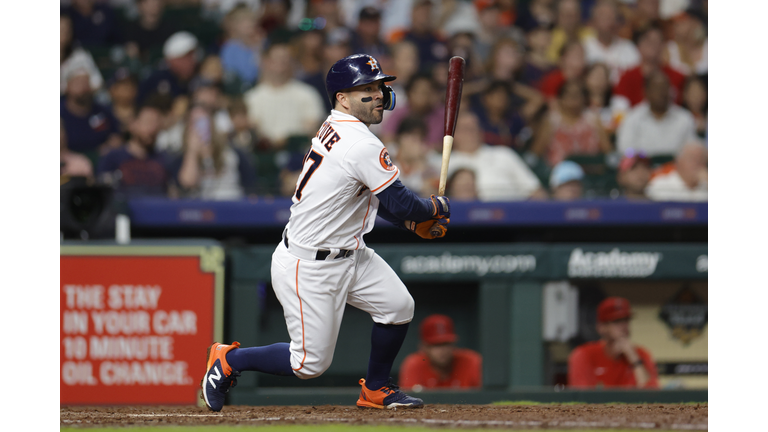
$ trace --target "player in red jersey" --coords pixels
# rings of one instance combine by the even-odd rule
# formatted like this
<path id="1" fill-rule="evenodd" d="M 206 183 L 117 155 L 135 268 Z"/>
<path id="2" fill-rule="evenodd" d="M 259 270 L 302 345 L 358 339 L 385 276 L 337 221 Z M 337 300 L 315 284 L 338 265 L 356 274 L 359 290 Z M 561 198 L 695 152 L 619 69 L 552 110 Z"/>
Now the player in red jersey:
<path id="1" fill-rule="evenodd" d="M 400 369 L 399 378 L 399 386 L 409 389 L 414 388 L 478 388 L 482 386 L 482 358 L 480 354 L 472 350 L 454 347 L 458 338 L 454 331 L 453 321 L 448 316 L 435 314 L 428 317 L 422 321 L 420 328 L 421 343 L 419 352 L 411 354 L 405 359 Z"/>
<path id="2" fill-rule="evenodd" d="M 598 317 L 597 330 L 601 337 L 599 341 L 586 343 L 576 348 L 570 355 L 568 365 L 568 383 L 570 387 L 593 388 L 599 387 L 650 388 L 658 388 L 658 376 L 654 360 L 645 348 L 632 344 L 630 339 L 629 322 L 631 311 L 629 303 L 626 299 L 618 297 L 609 297 L 598 306 Z"/>

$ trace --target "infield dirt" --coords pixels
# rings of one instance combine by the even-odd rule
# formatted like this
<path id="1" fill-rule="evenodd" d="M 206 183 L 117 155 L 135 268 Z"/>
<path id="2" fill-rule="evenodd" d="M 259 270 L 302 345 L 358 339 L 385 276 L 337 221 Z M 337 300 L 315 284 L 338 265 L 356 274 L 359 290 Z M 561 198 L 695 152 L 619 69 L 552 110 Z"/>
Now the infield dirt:
<path id="1" fill-rule="evenodd" d="M 442 428 L 569 429 L 647 429 L 708 430 L 708 405 L 685 405 L 663 404 L 644 405 L 612 404 L 603 405 L 583 404 L 573 405 L 431 405 L 421 409 L 377 410 L 364 410 L 351 406 L 227 406 L 218 414 L 203 408 L 187 406 L 173 407 L 148 407 L 140 406 L 118 407 L 62 407 L 60 411 L 60 426 L 82 427 L 183 425 L 187 426 L 216 425 L 315 424 L 326 424 L 333 423 L 359 425 L 415 425 Z"/>

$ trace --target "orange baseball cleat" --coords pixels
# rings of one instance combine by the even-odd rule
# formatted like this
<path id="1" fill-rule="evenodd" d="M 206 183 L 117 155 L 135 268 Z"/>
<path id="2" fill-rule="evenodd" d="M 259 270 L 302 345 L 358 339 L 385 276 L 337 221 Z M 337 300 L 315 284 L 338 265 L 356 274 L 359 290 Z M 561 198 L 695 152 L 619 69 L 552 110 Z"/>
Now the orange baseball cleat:
<path id="1" fill-rule="evenodd" d="M 365 379 L 360 379 L 359 383 L 362 387 L 360 395 L 357 404 L 358 408 L 394 409 L 399 407 L 408 408 L 422 408 L 424 405 L 421 399 L 412 397 L 399 390 L 398 386 L 394 384 L 390 378 L 384 386 L 377 390 L 369 390 L 365 385 Z"/>

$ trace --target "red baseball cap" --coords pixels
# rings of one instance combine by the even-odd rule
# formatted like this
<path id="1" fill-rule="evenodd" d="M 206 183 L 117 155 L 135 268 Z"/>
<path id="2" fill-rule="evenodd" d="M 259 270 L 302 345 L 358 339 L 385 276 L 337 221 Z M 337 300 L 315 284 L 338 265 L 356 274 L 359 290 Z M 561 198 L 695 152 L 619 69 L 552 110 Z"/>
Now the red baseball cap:
<path id="1" fill-rule="evenodd" d="M 445 315 L 437 314 L 433 314 L 424 319 L 420 326 L 420 334 L 422 342 L 432 345 L 438 344 L 451 343 L 455 342 L 458 338 L 454 331 L 454 324 L 452 319 Z"/>
<path id="2" fill-rule="evenodd" d="M 608 297 L 599 304 L 597 311 L 597 316 L 598 322 L 610 322 L 618 320 L 630 318 L 632 314 L 630 305 L 627 299 L 620 297 Z"/>
<path id="3" fill-rule="evenodd" d="M 621 172 L 627 171 L 631 169 L 639 163 L 644 163 L 650 166 L 650 160 L 646 154 L 642 151 L 635 151 L 629 148 L 625 153 L 620 162 L 618 166 L 618 171 Z"/>

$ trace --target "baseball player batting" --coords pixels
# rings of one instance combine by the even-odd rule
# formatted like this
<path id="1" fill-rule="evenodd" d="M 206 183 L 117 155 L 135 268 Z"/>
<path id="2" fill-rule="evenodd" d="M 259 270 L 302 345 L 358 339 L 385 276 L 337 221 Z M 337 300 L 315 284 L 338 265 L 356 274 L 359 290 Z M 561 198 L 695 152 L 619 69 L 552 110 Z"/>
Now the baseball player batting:
<path id="1" fill-rule="evenodd" d="M 414 302 L 406 287 L 385 261 L 365 244 L 363 236 L 372 230 L 377 214 L 397 226 L 428 239 L 445 236 L 450 215 L 449 199 L 443 196 L 421 199 L 398 180 L 399 172 L 381 141 L 368 128 L 383 121 L 383 110 L 393 110 L 396 101 L 393 89 L 385 84 L 397 77 L 383 74 L 376 59 L 370 55 L 356 54 L 337 61 L 327 73 L 326 87 L 333 109 L 313 139 L 295 190 L 290 218 L 272 257 L 271 274 L 273 289 L 282 306 L 291 342 L 244 349 L 237 341 L 229 345 L 215 343 L 208 348 L 207 371 L 201 383 L 203 397 L 208 408 L 214 411 L 222 410 L 226 394 L 243 371 L 253 371 L 309 379 L 320 376 L 331 364 L 345 305 L 349 304 L 370 314 L 372 318 L 371 352 L 366 377 L 358 381 L 362 388 L 356 405 L 361 408 L 423 407 L 423 401 L 401 392 L 389 375 L 413 317 Z"/>

